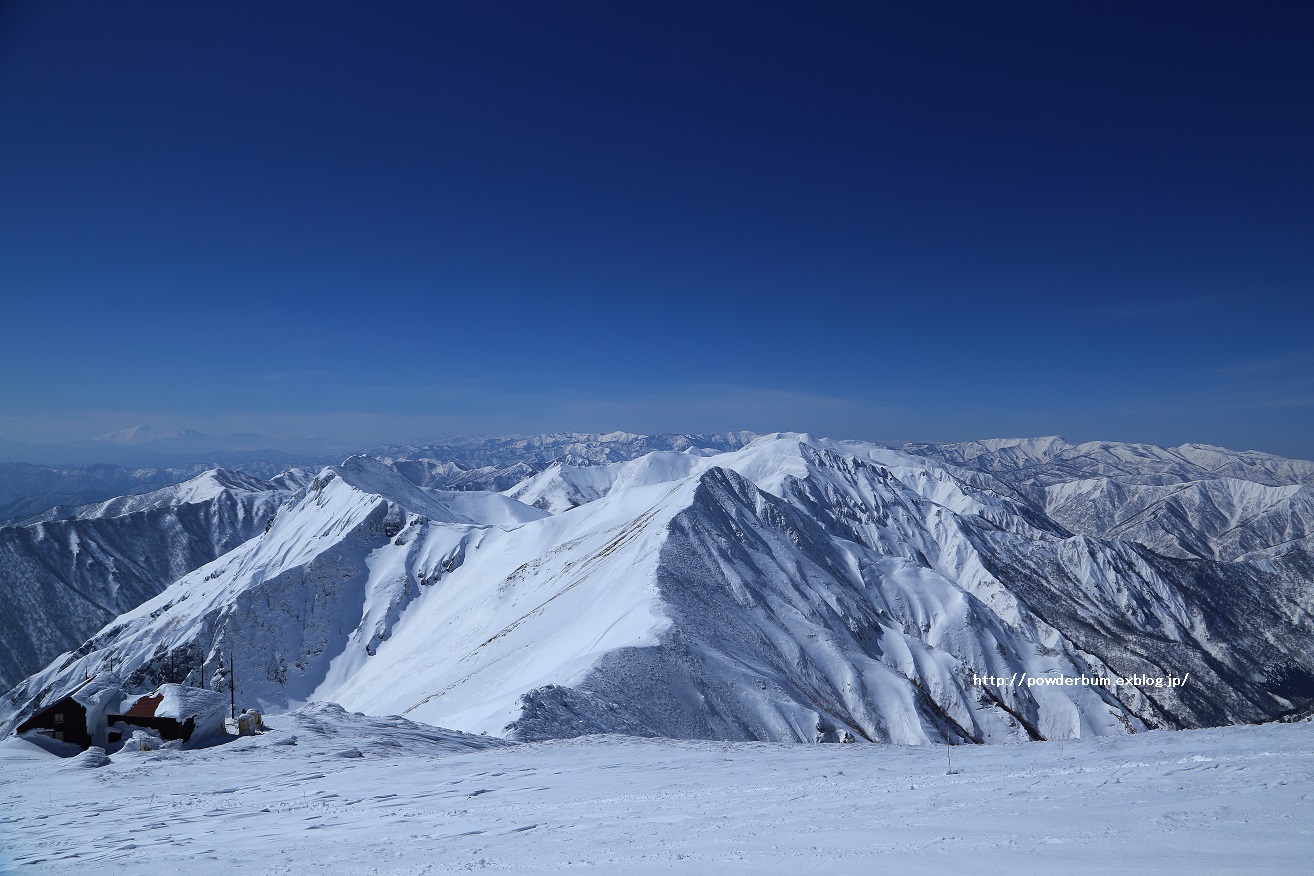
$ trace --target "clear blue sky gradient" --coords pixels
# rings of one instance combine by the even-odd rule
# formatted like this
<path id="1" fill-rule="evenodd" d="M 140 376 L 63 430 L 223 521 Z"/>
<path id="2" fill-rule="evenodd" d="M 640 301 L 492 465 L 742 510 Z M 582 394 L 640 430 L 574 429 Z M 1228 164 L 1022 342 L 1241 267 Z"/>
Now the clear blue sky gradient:
<path id="1" fill-rule="evenodd" d="M 0 439 L 73 440 L 138 423 L 368 443 L 466 431 L 796 429 L 853 438 L 931 440 L 1047 434 L 1167 443 L 1198 441 L 1314 458 L 1314 6 L 1296 3 L 329 3 L 32 2 L 0 5 Z"/>

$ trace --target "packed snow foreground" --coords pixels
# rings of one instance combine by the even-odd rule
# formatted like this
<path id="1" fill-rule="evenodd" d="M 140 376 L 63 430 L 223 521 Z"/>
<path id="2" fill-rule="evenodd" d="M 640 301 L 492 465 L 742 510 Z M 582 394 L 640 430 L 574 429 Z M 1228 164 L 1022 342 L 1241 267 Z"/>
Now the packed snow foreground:
<path id="1" fill-rule="evenodd" d="M 1314 839 L 1314 725 L 1309 722 L 1142 734 L 1019 745 L 954 747 L 951 773 L 942 746 L 812 745 L 659 740 L 604 735 L 524 744 L 439 730 L 396 718 L 368 718 L 325 704 L 269 718 L 273 730 L 221 746 L 192 751 L 124 752 L 94 770 L 77 758 L 62 761 L 15 737 L 0 743 L 0 872 L 210 876 L 238 872 L 370 876 L 478 871 L 517 874 L 545 872 L 736 874 L 1019 873 L 1289 874 L 1308 873 Z"/>

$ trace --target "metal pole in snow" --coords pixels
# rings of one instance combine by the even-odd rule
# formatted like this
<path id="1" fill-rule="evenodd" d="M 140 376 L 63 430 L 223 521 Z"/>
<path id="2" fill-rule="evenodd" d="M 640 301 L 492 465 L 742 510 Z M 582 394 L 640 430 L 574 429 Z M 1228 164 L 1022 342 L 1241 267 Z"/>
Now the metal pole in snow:
<path id="1" fill-rule="evenodd" d="M 230 704 L 231 718 L 236 721 L 235 696 L 235 664 L 232 653 L 230 651 L 230 664 L 229 668 L 230 672 L 229 678 L 230 684 Z"/>

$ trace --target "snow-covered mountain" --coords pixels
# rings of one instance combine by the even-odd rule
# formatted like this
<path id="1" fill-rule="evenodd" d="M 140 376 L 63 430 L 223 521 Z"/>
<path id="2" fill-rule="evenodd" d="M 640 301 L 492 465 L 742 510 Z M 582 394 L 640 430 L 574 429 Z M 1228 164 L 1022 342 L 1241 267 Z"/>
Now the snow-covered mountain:
<path id="1" fill-rule="evenodd" d="M 611 433 L 564 433 L 526 438 L 460 437 L 437 444 L 385 446 L 364 451 L 395 467 L 406 478 L 421 486 L 450 490 L 505 490 L 553 463 L 588 465 L 628 460 L 655 450 L 713 452 L 739 448 L 756 436 L 747 432 L 706 435 L 671 434 L 650 436 L 615 431 Z M 213 450 L 186 453 L 186 448 L 174 447 L 174 454 L 155 454 L 148 466 L 140 460 L 128 466 L 103 462 L 80 465 L 41 465 L 25 462 L 0 462 L 0 522 L 21 521 L 41 514 L 56 520 L 82 505 L 131 494 L 148 492 L 192 478 L 205 471 L 220 467 L 268 479 L 292 467 L 318 467 L 344 458 L 348 453 L 327 455 L 322 449 L 291 453 L 272 450 Z M 137 427 L 113 434 L 124 440 L 97 442 L 102 447 L 149 448 L 155 444 L 128 439 L 161 434 L 155 429 Z M 71 453 L 78 448 L 46 449 L 49 454 Z M 234 439 L 257 439 L 261 436 L 237 435 Z M 36 448 L 18 445 L 14 453 Z M 93 456 L 104 456 L 103 451 L 87 451 Z"/>
<path id="2" fill-rule="evenodd" d="M 111 499 L 152 492 L 188 480 L 213 469 L 220 468 L 267 480 L 275 477 L 292 467 L 287 461 L 248 461 L 230 465 L 196 462 L 166 467 L 132 468 L 110 464 L 50 466 L 19 462 L 0 462 L 0 525 L 60 519 L 79 513 L 82 507 Z M 318 469 L 326 460 L 321 459 L 313 468 Z"/>
<path id="3" fill-rule="evenodd" d="M 1043 488 L 1060 483 L 1102 477 L 1139 484 L 1160 485 L 1217 479 L 1234 479 L 1270 486 L 1314 483 L 1314 462 L 1288 459 L 1255 451 L 1234 451 L 1202 444 L 1184 444 L 1171 449 L 1154 445 L 1096 441 L 1073 445 L 1058 436 L 1026 439 L 996 439 L 953 444 L 907 444 L 902 449 L 906 452 L 935 459 L 969 469 L 988 473 L 1043 504 Z"/>
<path id="4" fill-rule="evenodd" d="M 1046 513 L 1072 531 L 1135 542 L 1164 555 L 1229 561 L 1256 551 L 1302 540 L 1314 535 L 1314 484 L 1271 486 L 1230 478 L 1202 480 L 1180 484 L 1158 485 L 1126 484 L 1105 477 L 1054 484 L 1046 489 Z"/>
<path id="5" fill-rule="evenodd" d="M 758 436 L 750 432 L 733 432 L 710 434 L 672 434 L 644 435 L 618 431 L 609 433 L 561 433 L 524 437 L 458 437 L 436 444 L 414 445 L 390 445 L 369 450 L 367 454 L 389 461 L 398 459 L 411 460 L 429 459 L 454 463 L 465 470 L 482 467 L 503 468 L 523 463 L 538 470 L 554 462 L 570 465 L 596 465 L 630 460 L 654 451 L 722 451 L 740 449 Z"/>
<path id="6" fill-rule="evenodd" d="M 17 519 L 0 528 L 0 588 L 14 608 L 0 622 L 0 690 L 7 689 L 59 653 L 78 644 L 118 614 L 135 607 L 189 571 L 241 543 L 263 527 L 277 504 L 302 484 L 302 469 L 256 460 L 217 473 L 200 464 L 134 469 L 113 465 L 51 467 L 19 463 L 0 463 L 0 520 L 6 512 Z M 704 436 L 674 435 L 647 436 L 618 432 L 606 434 L 568 433 L 530 438 L 459 438 L 442 445 L 391 448 L 382 461 L 415 485 L 452 490 L 499 490 L 512 487 L 558 458 L 583 464 L 631 458 L 655 448 L 677 448 L 695 453 L 714 453 L 714 448 L 739 447 L 752 437 L 750 433 Z M 139 427 L 104 437 L 123 442 L 169 437 L 155 428 Z M 180 508 L 183 520 L 163 520 L 146 512 Z M 224 491 L 230 491 L 219 511 L 211 507 Z M 248 507 L 260 493 L 259 510 Z M 53 524 L 43 529 L 30 528 L 37 523 Z"/>
<path id="7" fill-rule="evenodd" d="M 1005 439 L 946 445 L 907 445 L 904 450 L 937 459 L 955 468 L 959 476 L 980 483 L 990 483 L 1026 502 L 1074 533 L 1135 543 L 1167 556 L 1231 562 L 1240 560 L 1270 576 L 1275 589 L 1285 593 L 1307 594 L 1314 572 L 1314 462 L 1288 459 L 1253 451 L 1234 451 L 1196 443 L 1167 449 L 1151 445 L 1096 442 L 1074 445 L 1055 437 L 1036 439 Z"/>
<path id="8" fill-rule="evenodd" d="M 120 445 L 136 445 L 148 443 L 176 441 L 185 441 L 210 437 L 198 431 L 190 429 L 167 430 L 151 425 L 137 425 L 98 436 L 95 440 Z"/>
<path id="9" fill-rule="evenodd" d="M 749 431 L 705 435 L 665 434 L 652 436 L 621 432 L 606 433 L 561 433 L 530 437 L 496 438 L 481 437 L 455 438 L 441 444 L 388 446 L 368 451 L 367 455 L 375 456 L 417 485 L 444 490 L 507 490 L 551 466 L 582 468 L 632 460 L 653 452 L 689 453 L 706 455 L 741 448 L 757 437 Z"/>
<path id="10" fill-rule="evenodd" d="M 710 456 L 694 443 L 585 467 L 559 457 L 525 463 L 542 469 L 503 493 L 426 489 L 403 474 L 396 458 L 355 457 L 324 469 L 286 503 L 269 528 L 117 619 L 88 642 L 15 688 L 0 703 L 0 714 L 13 715 L 50 699 L 108 661 L 143 687 L 163 679 L 170 664 L 225 690 L 235 674 L 239 700 L 274 710 L 323 699 L 371 714 L 394 714 L 454 729 L 531 739 L 609 732 L 677 737 L 768 740 L 999 741 L 1092 735 L 1267 720 L 1314 702 L 1312 579 L 1279 559 L 1163 555 L 1142 544 L 1072 531 L 1043 487 L 1106 465 L 1103 458 L 1081 469 L 1060 441 L 980 443 L 984 451 L 918 455 L 871 444 L 780 433 Z M 1181 687 L 1026 684 L 1026 679 L 1083 677 L 1187 678 Z M 1162 455 L 1151 454 L 1141 478 L 1166 477 Z M 1300 472 L 1300 465 L 1263 464 L 1264 471 Z M 1129 451 L 1109 446 L 1108 457 L 1126 460 Z M 1061 456 L 1062 474 L 1043 471 Z"/>
<path id="11" fill-rule="evenodd" d="M 267 527 L 278 507 L 300 484 L 296 469 L 268 482 L 240 472 L 213 469 L 184 482 L 145 493 L 46 514 L 23 523 L 0 526 L 0 593 L 6 608 L 0 615 L 0 687 L 8 688 L 67 649 L 74 648 L 115 617 L 154 596 L 187 573 L 244 543 Z"/>

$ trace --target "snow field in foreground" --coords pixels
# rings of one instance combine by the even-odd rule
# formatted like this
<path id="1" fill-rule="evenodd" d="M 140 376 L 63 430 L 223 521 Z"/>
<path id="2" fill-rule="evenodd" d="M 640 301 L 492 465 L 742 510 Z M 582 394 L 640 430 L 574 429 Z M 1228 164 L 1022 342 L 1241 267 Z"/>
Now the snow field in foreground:
<path id="1" fill-rule="evenodd" d="M 1022 872 L 1195 874 L 1308 872 L 1314 853 L 1314 723 L 1142 734 L 1045 743 L 953 748 L 954 774 L 948 774 L 944 747 L 691 742 L 601 736 L 520 746 L 316 705 L 273 720 L 277 730 L 208 750 L 123 753 L 98 770 L 53 757 L 16 738 L 0 744 L 0 873 L 88 872 L 203 876 L 247 864 L 256 872 L 362 874 L 589 871 L 611 873 L 928 873 L 1017 874 Z"/>

